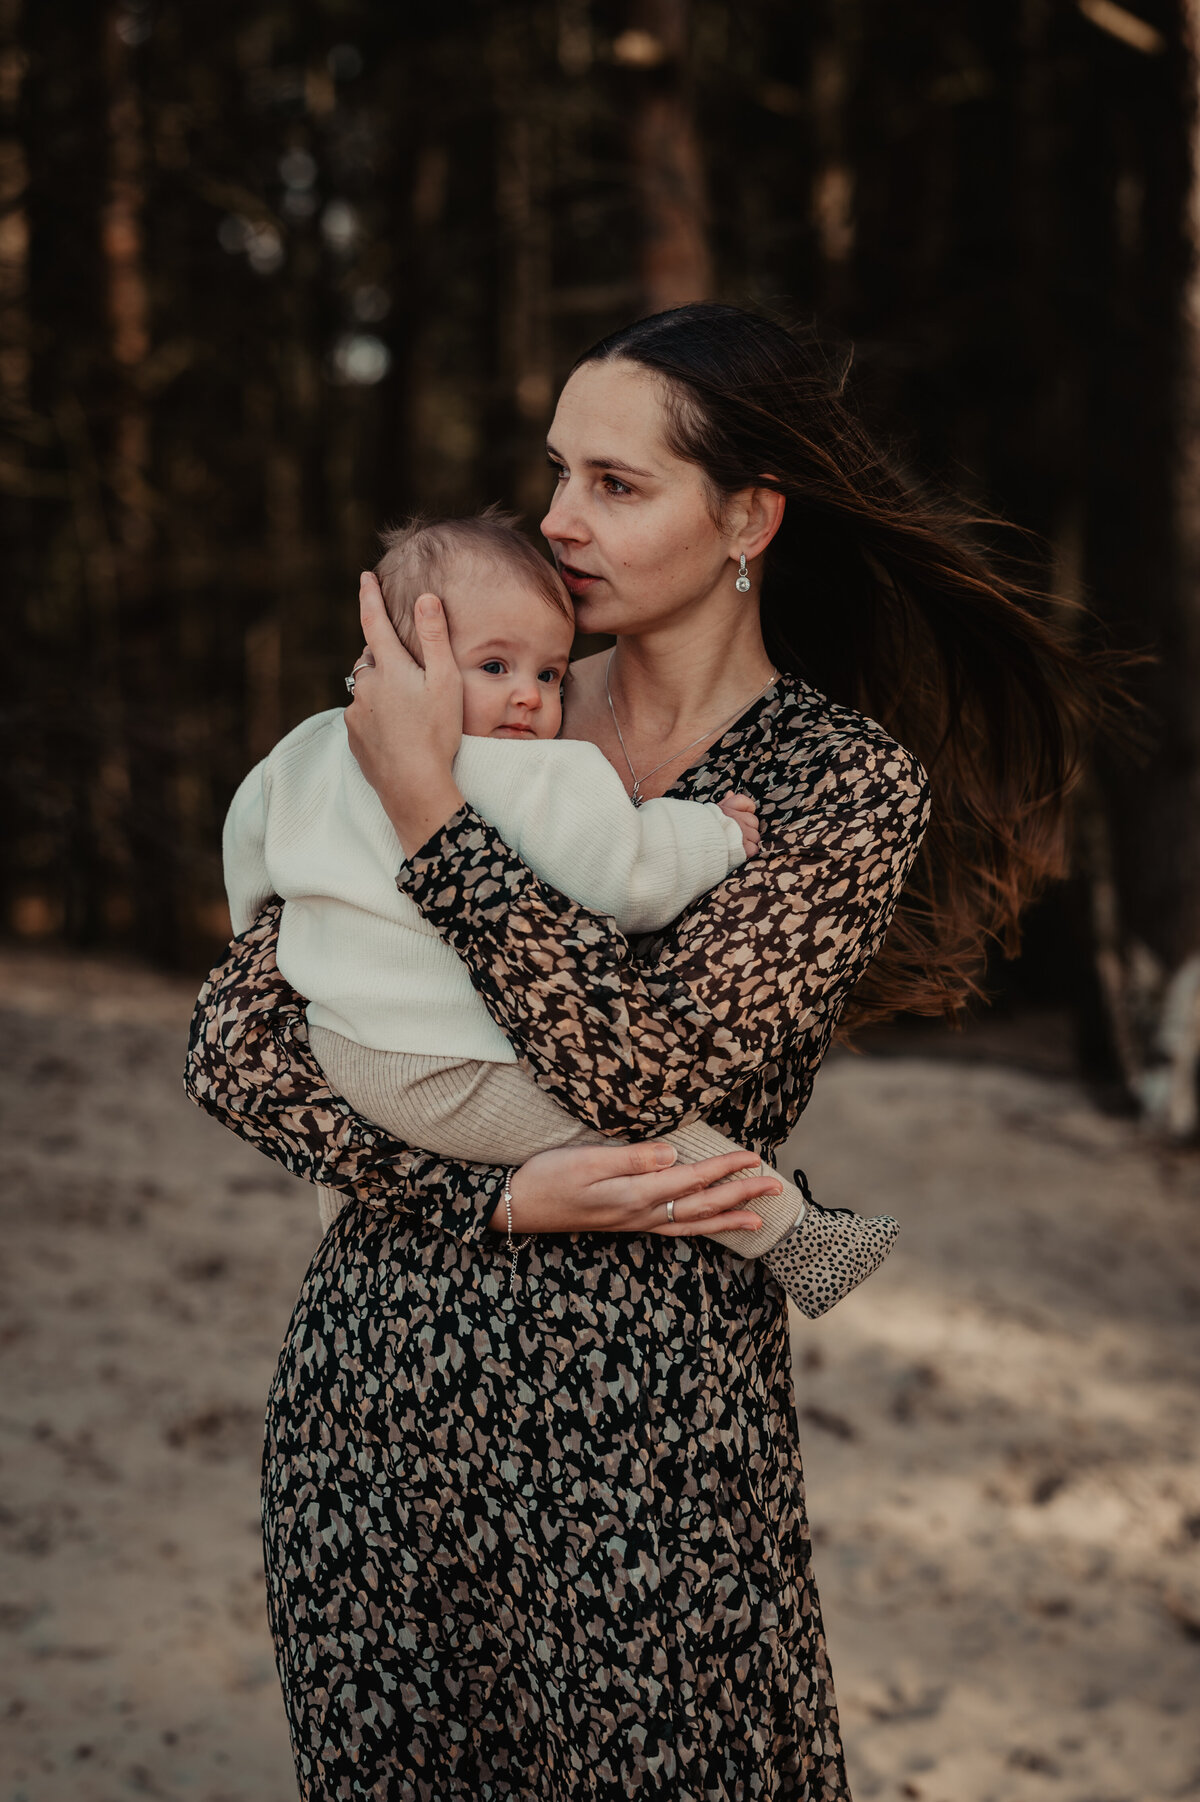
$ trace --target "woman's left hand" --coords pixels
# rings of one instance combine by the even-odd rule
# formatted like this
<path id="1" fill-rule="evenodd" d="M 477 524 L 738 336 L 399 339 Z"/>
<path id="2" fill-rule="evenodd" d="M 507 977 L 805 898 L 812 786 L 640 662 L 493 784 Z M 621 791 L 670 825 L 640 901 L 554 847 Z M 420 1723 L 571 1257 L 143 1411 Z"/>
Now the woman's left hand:
<path id="1" fill-rule="evenodd" d="M 416 600 L 414 616 L 423 664 L 410 654 L 391 626 L 375 576 L 365 572 L 360 581 L 360 613 L 370 659 L 357 670 L 353 699 L 345 714 L 349 744 L 369 783 L 376 790 L 407 856 L 413 855 L 464 803 L 453 778 L 452 765 L 462 737 L 462 679 L 451 650 L 445 614 L 438 596 L 426 593 Z"/>

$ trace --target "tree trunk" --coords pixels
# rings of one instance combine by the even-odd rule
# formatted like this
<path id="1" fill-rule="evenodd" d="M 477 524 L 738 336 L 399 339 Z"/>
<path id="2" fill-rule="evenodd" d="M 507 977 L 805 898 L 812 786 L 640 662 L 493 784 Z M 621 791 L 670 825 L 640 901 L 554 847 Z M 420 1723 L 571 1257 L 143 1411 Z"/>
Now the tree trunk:
<path id="1" fill-rule="evenodd" d="M 711 296 L 713 276 L 708 237 L 708 211 L 700 143 L 686 78 L 690 8 L 687 0 L 640 0 L 633 10 L 631 26 L 615 40 L 616 59 L 629 68 L 637 85 L 631 128 L 631 163 L 641 206 L 643 233 L 641 275 L 645 309 L 650 314 Z"/>
<path id="2" fill-rule="evenodd" d="M 504 412 L 512 422 L 506 474 L 518 508 L 533 526 L 545 508 L 548 489 L 543 440 L 553 404 L 553 352 L 549 323 L 551 275 L 551 221 L 547 198 L 553 144 L 535 31 L 538 18 L 530 9 L 497 14 L 493 37 L 494 95 L 497 139 L 496 207 L 500 252 L 498 275 L 499 369 L 504 391 Z"/>
<path id="3" fill-rule="evenodd" d="M 1154 1020 L 1139 1090 L 1149 1123 L 1173 1138 L 1193 1137 L 1200 1125 L 1200 0 L 1185 0 L 1184 12 L 1188 60 L 1190 169 L 1184 217 L 1189 262 L 1183 293 L 1176 477 L 1174 491 L 1177 561 L 1172 623 L 1163 636 L 1158 695 L 1164 723 L 1165 749 L 1153 776 L 1156 873 L 1151 949 L 1161 969 Z"/>
<path id="4" fill-rule="evenodd" d="M 156 593 L 151 561 L 155 532 L 149 479 L 151 418 L 139 378 L 149 353 L 149 297 L 144 252 L 145 164 L 143 105 L 125 8 L 112 4 L 105 23 L 104 68 L 108 100 L 108 184 L 100 225 L 106 281 L 113 401 L 105 462 L 110 500 L 119 612 L 101 623 L 97 635 L 101 683 L 113 699 L 102 721 L 106 757 L 122 754 L 121 784 L 128 784 L 125 835 L 129 860 L 131 920 L 138 947 L 156 961 L 169 962 L 177 947 L 176 823 L 174 818 L 175 696 L 178 679 L 171 618 Z"/>

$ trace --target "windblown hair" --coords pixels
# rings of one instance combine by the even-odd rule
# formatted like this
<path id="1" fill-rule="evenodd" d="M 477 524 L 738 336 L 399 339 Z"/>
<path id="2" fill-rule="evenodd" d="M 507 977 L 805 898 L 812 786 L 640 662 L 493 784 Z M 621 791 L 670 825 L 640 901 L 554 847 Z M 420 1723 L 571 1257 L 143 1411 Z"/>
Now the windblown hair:
<path id="1" fill-rule="evenodd" d="M 478 515 L 458 518 L 429 518 L 417 516 L 379 533 L 385 553 L 375 567 L 388 615 L 399 637 L 410 651 L 416 651 L 413 611 L 417 597 L 426 592 L 441 593 L 453 558 L 468 556 L 505 567 L 538 591 L 547 603 L 574 623 L 574 610 L 569 596 L 556 570 L 521 533 L 516 517 L 493 505 Z"/>
<path id="2" fill-rule="evenodd" d="M 848 360 L 839 367 L 816 338 L 737 307 L 697 303 L 643 319 L 599 342 L 575 364 L 621 359 L 652 371 L 664 384 L 671 449 L 703 470 L 718 524 L 727 497 L 750 486 L 769 486 L 787 497 L 784 519 L 763 560 L 762 625 L 767 652 L 779 668 L 877 721 L 920 760 L 932 780 L 932 820 L 885 942 L 851 998 L 844 1024 L 849 1030 L 903 1011 L 954 1018 L 980 988 L 990 943 L 1015 956 L 1023 908 L 1048 880 L 1066 873 L 1066 803 L 1094 728 L 1118 721 L 1125 699 L 1118 676 L 1124 660 L 1083 639 L 1089 616 L 1011 574 L 985 548 L 977 534 L 1001 523 L 922 489 L 873 439 L 844 399 Z"/>

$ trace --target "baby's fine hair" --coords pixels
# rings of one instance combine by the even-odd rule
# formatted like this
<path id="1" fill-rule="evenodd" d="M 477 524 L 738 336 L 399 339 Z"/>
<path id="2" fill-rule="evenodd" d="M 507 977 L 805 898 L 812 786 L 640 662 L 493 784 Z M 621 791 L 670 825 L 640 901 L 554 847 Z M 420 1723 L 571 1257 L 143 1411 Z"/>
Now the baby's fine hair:
<path id="1" fill-rule="evenodd" d="M 441 594 L 450 558 L 467 553 L 506 567 L 538 590 L 547 603 L 574 621 L 572 602 L 554 567 L 541 556 L 518 529 L 517 517 L 493 505 L 477 515 L 457 518 L 431 518 L 416 516 L 379 534 L 385 552 L 375 568 L 390 621 L 409 650 L 415 651 L 414 606 L 418 596 L 426 592 Z"/>

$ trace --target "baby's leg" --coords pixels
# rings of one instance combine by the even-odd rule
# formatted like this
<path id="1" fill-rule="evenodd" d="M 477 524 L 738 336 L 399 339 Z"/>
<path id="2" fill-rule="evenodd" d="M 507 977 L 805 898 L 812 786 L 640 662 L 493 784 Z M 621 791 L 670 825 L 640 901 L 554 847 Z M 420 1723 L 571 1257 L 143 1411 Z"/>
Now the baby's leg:
<path id="1" fill-rule="evenodd" d="M 331 1086 L 364 1116 L 410 1145 L 470 1161 L 517 1165 L 542 1151 L 574 1144 L 610 1144 L 616 1142 L 577 1121 L 517 1066 L 366 1049 L 328 1030 L 314 1027 L 310 1032 L 311 1046 Z M 866 1220 L 845 1210 L 827 1211 L 810 1204 L 804 1192 L 781 1178 L 782 1194 L 758 1197 L 751 1206 L 763 1219 L 763 1228 L 706 1235 L 744 1258 L 762 1258 L 797 1307 L 811 1317 L 823 1313 L 883 1261 L 896 1235 L 896 1223 L 884 1216 Z M 683 1165 L 695 1163 L 739 1149 L 726 1137 L 698 1120 L 664 1135 Z M 343 1203 L 336 1191 L 319 1190 L 322 1223 L 326 1227 Z"/>
<path id="2" fill-rule="evenodd" d="M 465 1161 L 516 1165 L 541 1151 L 576 1143 L 603 1143 L 603 1136 L 575 1120 L 516 1066 L 422 1054 L 370 1050 L 320 1026 L 310 1028 L 310 1046 L 331 1086 L 364 1117 L 413 1146 Z"/>
<path id="3" fill-rule="evenodd" d="M 539 1152 L 568 1145 L 615 1142 L 576 1120 L 516 1065 L 450 1059 L 427 1055 L 369 1050 L 321 1026 L 309 1029 L 312 1049 L 332 1087 L 362 1115 L 413 1146 L 471 1161 L 517 1165 Z M 752 1207 L 763 1219 L 763 1228 L 711 1235 L 744 1257 L 759 1257 L 790 1232 L 805 1212 L 804 1194 L 781 1178 L 784 1193 L 757 1198 Z M 694 1163 L 739 1149 L 731 1140 L 701 1122 L 693 1122 L 665 1136 L 683 1163 Z"/>

